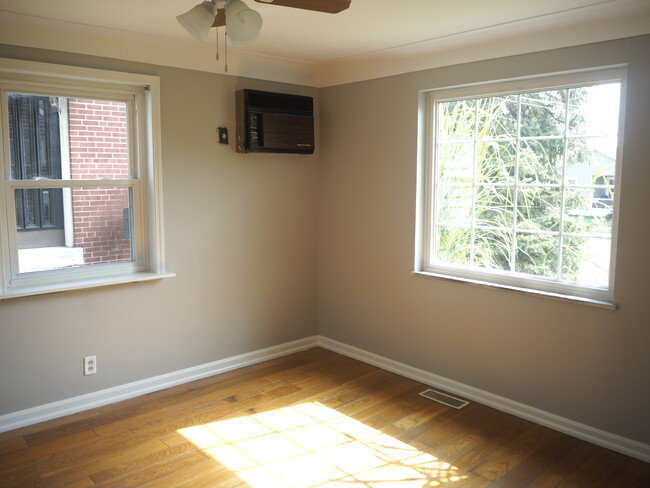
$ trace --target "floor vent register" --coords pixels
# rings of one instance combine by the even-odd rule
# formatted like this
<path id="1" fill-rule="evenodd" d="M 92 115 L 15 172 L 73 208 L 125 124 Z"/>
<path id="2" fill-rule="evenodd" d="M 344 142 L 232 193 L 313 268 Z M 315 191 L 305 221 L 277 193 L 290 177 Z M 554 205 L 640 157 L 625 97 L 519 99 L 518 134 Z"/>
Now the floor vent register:
<path id="1" fill-rule="evenodd" d="M 463 400 L 438 391 L 432 389 L 428 389 L 418 394 L 431 400 L 438 402 L 456 409 L 460 409 L 468 405 L 470 401 Z"/>

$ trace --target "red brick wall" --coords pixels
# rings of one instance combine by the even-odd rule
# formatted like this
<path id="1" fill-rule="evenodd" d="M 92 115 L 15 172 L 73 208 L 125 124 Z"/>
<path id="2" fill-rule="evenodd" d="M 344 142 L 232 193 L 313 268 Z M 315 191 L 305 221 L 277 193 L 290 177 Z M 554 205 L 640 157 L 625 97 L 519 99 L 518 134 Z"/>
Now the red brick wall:
<path id="1" fill-rule="evenodd" d="M 85 179 L 128 179 L 128 150 L 126 104 L 118 102 L 78 99 L 69 99 L 68 106 L 71 178 L 76 180 Z M 124 209 L 129 207 L 129 192 L 127 188 L 102 187 L 72 189 L 72 204 L 74 235 L 74 246 L 84 248 L 84 264 L 93 264 L 131 260 L 131 243 L 124 231 L 123 216 Z"/>

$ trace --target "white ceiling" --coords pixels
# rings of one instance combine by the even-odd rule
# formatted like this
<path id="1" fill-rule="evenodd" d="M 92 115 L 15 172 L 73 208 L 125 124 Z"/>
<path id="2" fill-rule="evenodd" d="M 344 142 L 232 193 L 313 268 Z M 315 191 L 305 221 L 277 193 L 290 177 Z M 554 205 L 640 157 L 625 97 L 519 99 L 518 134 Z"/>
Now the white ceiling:
<path id="1" fill-rule="evenodd" d="M 247 1 L 249 7 L 259 11 L 264 19 L 260 38 L 246 47 L 229 50 L 229 73 L 316 86 L 324 86 L 461 62 L 650 33 L 650 0 L 427 0 L 353 0 L 349 9 L 333 15 Z M 200 0 L 0 0 L 0 43 L 39 47 L 223 73 L 223 65 L 214 60 L 216 29 L 212 29 L 210 43 L 203 45 L 191 38 L 174 18 L 190 8 Z"/>

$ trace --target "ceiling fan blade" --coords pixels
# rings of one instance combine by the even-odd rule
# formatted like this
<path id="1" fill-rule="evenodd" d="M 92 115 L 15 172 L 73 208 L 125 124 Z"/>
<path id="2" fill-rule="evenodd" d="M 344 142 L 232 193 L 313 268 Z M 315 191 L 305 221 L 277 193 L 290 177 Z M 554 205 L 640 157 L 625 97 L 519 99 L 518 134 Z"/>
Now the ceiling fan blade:
<path id="1" fill-rule="evenodd" d="M 215 18 L 214 22 L 211 27 L 218 27 L 225 26 L 226 21 L 225 16 L 225 8 L 222 8 L 217 10 L 217 14 Z"/>
<path id="2" fill-rule="evenodd" d="M 256 2 L 289 7 L 328 13 L 338 13 L 346 9 L 350 6 L 351 0 L 255 0 Z"/>

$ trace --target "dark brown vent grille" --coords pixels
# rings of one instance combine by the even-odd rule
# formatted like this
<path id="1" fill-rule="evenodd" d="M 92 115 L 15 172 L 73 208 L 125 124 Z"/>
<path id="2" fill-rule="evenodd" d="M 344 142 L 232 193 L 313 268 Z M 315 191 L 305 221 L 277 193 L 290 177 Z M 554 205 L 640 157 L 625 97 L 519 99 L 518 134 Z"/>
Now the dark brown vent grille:
<path id="1" fill-rule="evenodd" d="M 311 115 L 313 111 L 313 99 L 309 97 L 269 92 L 265 92 L 252 90 L 245 90 L 248 102 L 248 108 L 254 110 L 257 108 L 262 108 L 266 111 L 276 111 L 286 113 L 307 113 Z"/>

